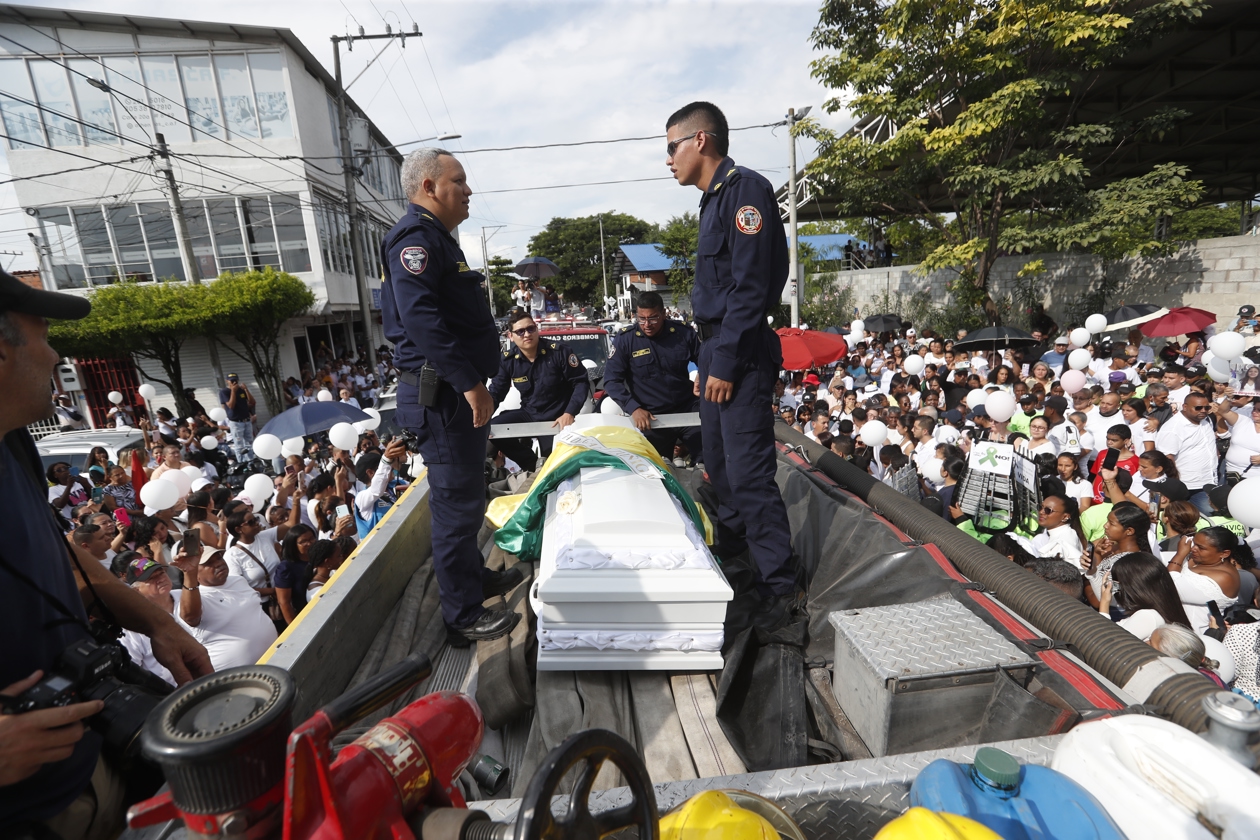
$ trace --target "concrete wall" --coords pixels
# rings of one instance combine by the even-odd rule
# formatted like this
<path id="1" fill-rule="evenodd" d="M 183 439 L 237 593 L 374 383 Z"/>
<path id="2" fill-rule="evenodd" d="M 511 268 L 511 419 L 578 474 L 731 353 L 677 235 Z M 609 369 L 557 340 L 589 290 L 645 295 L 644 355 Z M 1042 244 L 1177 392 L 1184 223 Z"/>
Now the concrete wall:
<path id="1" fill-rule="evenodd" d="M 1117 284 L 1108 297 L 1108 309 L 1126 303 L 1153 303 L 1169 307 L 1185 305 L 1212 311 L 1227 322 L 1243 304 L 1260 304 L 1260 237 L 1246 235 L 1195 241 L 1167 257 L 1126 259 L 1107 266 L 1108 278 Z M 991 277 L 991 295 L 998 297 L 1026 281 L 1017 281 L 1016 274 L 1030 259 L 1043 259 L 1047 270 L 1037 278 L 1047 312 L 1062 324 L 1066 324 L 1066 312 L 1074 302 L 1103 284 L 1104 261 L 1092 255 L 1052 253 L 1000 258 Z M 915 265 L 828 274 L 842 288 L 848 286 L 855 291 L 855 303 L 865 314 L 886 293 L 909 295 L 927 291 L 938 305 L 949 299 L 946 286 L 955 274 L 944 270 L 920 275 Z"/>

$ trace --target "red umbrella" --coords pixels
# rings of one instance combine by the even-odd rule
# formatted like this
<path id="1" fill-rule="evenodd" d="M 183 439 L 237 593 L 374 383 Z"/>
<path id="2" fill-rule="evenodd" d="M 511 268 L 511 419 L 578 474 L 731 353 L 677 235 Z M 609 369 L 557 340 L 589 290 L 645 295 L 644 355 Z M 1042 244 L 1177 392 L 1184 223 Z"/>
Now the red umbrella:
<path id="1" fill-rule="evenodd" d="M 1141 333 L 1151 337 L 1170 337 L 1199 331 L 1214 323 L 1218 319 L 1215 314 L 1205 310 L 1189 307 L 1177 307 L 1169 310 L 1167 314 L 1140 325 Z"/>
<path id="2" fill-rule="evenodd" d="M 834 334 L 811 330 L 785 327 L 776 330 L 781 340 L 784 361 L 783 368 L 787 370 L 802 370 L 829 364 L 845 357 L 848 351 L 848 345 L 842 337 Z"/>

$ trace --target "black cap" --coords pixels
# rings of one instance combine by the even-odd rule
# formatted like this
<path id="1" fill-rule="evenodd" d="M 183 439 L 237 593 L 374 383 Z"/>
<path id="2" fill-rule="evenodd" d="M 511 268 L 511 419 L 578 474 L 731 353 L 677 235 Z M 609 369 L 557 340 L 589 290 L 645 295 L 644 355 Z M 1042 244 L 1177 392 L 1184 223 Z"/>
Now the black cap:
<path id="1" fill-rule="evenodd" d="M 1224 484 L 1215 487 L 1208 492 L 1209 499 L 1213 508 L 1226 516 L 1230 516 L 1228 505 L 1228 498 L 1232 489 L 1228 484 Z"/>
<path id="2" fill-rule="evenodd" d="M 92 305 L 86 298 L 32 288 L 8 273 L 0 270 L 0 312 L 15 312 L 57 320 L 79 320 L 89 314 Z"/>
<path id="3" fill-rule="evenodd" d="M 147 581 L 157 573 L 165 573 L 165 567 L 150 558 L 138 557 L 130 562 L 126 568 L 124 580 L 128 585 L 137 582 Z"/>
<path id="4" fill-rule="evenodd" d="M 1207 371 L 1205 366 L 1197 363 L 1189 366 L 1185 369 L 1185 376 L 1192 378 L 1196 378 L 1205 375 Z"/>
<path id="5" fill-rule="evenodd" d="M 988 418 L 986 407 L 981 405 L 974 408 L 968 415 L 969 419 L 984 418 Z"/>
<path id="6" fill-rule="evenodd" d="M 1065 412 L 1068 407 L 1068 403 L 1065 397 L 1058 395 L 1052 395 L 1047 397 L 1044 403 L 1045 408 L 1055 410 L 1061 413 Z"/>
<path id="7" fill-rule="evenodd" d="M 1159 493 L 1170 501 L 1189 501 L 1190 495 L 1187 486 L 1179 480 L 1171 477 L 1165 477 L 1163 481 L 1157 482 L 1147 480 L 1143 481 L 1144 486 L 1152 492 Z"/>
<path id="8" fill-rule="evenodd" d="M 942 413 L 942 418 L 949 423 L 956 423 L 962 421 L 963 417 L 962 413 L 957 409 L 952 409 Z"/>
<path id="9" fill-rule="evenodd" d="M 1163 376 L 1165 372 L 1163 368 L 1157 367 L 1150 367 L 1146 370 L 1146 374 L 1148 377 L 1153 376 Z"/>
<path id="10" fill-rule="evenodd" d="M 1032 394 L 1026 394 L 1019 398 L 1019 403 L 1021 404 L 1036 403 L 1036 396 Z"/>
<path id="11" fill-rule="evenodd" d="M 1238 316 L 1245 318 L 1250 318 L 1256 314 L 1256 307 L 1252 305 L 1243 305 L 1238 311 Z"/>
<path id="12" fill-rule="evenodd" d="M 1114 359 L 1127 359 L 1127 347 L 1123 344 L 1114 344 L 1111 348 L 1110 357 Z"/>
<path id="13" fill-rule="evenodd" d="M 236 373 L 230 373 L 225 377 L 229 381 L 237 381 L 240 379 Z"/>

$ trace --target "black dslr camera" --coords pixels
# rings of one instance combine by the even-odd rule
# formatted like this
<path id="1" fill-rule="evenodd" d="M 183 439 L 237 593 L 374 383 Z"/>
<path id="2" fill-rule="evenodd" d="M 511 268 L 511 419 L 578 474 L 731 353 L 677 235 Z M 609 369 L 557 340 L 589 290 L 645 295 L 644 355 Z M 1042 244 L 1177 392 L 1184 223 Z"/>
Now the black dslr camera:
<path id="1" fill-rule="evenodd" d="M 420 454 L 420 448 L 417 436 L 407 429 L 403 429 L 396 435 L 396 439 L 401 441 L 405 444 L 407 451 L 413 454 Z"/>
<path id="2" fill-rule="evenodd" d="M 0 697 L 4 714 L 17 714 L 102 699 L 105 708 L 86 722 L 104 737 L 105 745 L 121 757 L 130 758 L 138 754 L 140 730 L 151 710 L 174 689 L 158 677 L 133 663 L 125 650 L 116 643 L 99 644 L 89 638 L 71 644 L 58 656 L 54 668 L 37 683 L 17 697 Z"/>

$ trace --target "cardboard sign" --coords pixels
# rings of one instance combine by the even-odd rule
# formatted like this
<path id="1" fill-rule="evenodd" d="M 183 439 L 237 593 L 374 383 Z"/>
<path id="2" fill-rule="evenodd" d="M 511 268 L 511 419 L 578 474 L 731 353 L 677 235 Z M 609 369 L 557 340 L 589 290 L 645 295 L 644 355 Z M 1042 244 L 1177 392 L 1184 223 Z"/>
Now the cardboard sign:
<path id="1" fill-rule="evenodd" d="M 1014 447 L 1008 444 L 989 442 L 978 442 L 972 444 L 968 461 L 969 469 L 1010 477 L 1012 473 L 1012 462 L 1014 458 Z"/>

